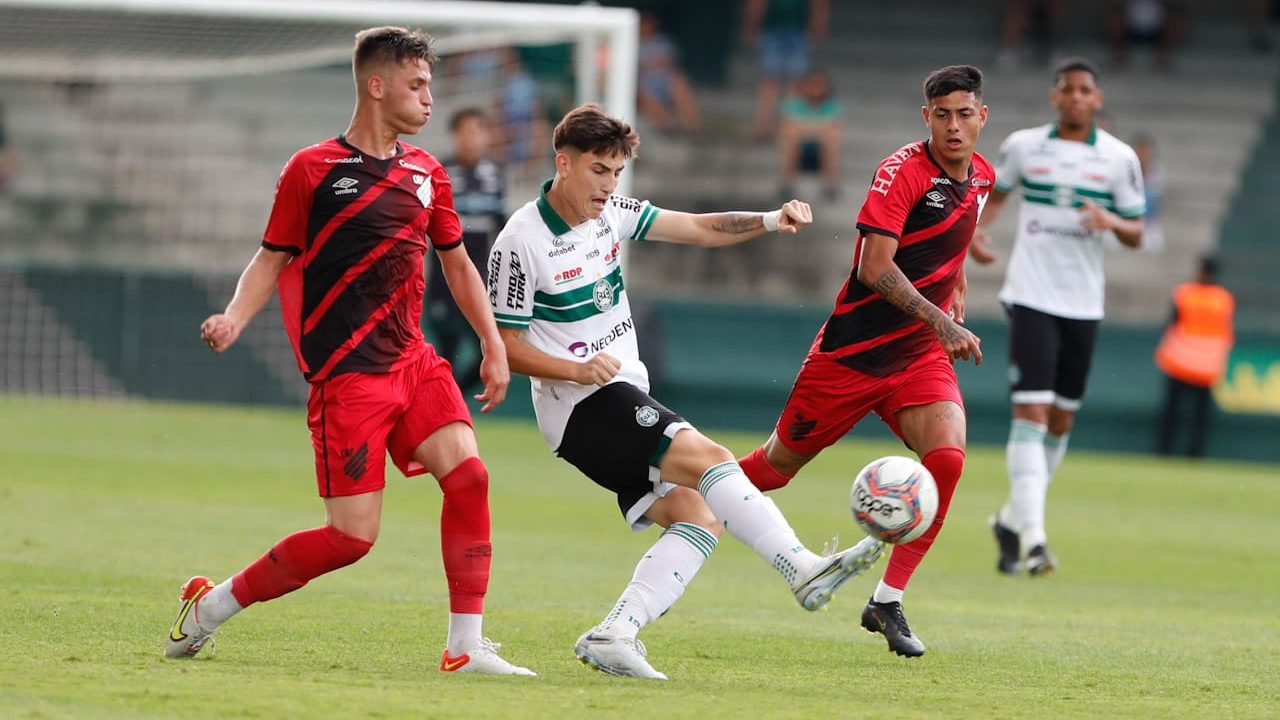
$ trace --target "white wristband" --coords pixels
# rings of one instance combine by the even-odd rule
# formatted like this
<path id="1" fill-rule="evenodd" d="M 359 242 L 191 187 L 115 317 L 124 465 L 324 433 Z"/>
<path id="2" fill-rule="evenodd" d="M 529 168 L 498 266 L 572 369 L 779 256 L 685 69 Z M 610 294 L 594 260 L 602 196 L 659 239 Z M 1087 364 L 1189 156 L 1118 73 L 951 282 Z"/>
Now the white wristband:
<path id="1" fill-rule="evenodd" d="M 767 232 L 772 232 L 777 231 L 779 227 L 782 211 L 781 209 L 762 214 L 762 223 Z"/>

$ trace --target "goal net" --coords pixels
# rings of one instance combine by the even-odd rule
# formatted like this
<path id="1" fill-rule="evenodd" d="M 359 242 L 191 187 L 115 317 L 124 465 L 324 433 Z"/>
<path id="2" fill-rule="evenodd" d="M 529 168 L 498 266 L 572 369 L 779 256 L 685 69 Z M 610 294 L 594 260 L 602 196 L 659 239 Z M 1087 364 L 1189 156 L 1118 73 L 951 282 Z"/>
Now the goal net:
<path id="1" fill-rule="evenodd" d="M 479 108 L 490 117 L 495 156 L 508 172 L 508 205 L 515 206 L 536 194 L 538 184 L 553 172 L 550 130 L 557 118 L 579 102 L 597 101 L 615 116 L 634 117 L 638 15 L 631 9 L 525 3 L 411 0 L 0 0 L 0 266 L 12 274 L 0 290 L 19 292 L 28 311 L 0 313 L 0 382 L 0 392 L 22 384 L 44 393 L 52 380 L 28 368 L 44 356 L 27 339 L 43 335 L 42 288 L 23 275 L 23 267 L 73 266 L 132 271 L 163 270 L 207 276 L 209 297 L 225 303 L 228 283 L 249 259 L 264 228 L 280 168 L 295 150 L 336 135 L 346 127 L 355 101 L 349 59 L 356 31 L 375 25 L 399 25 L 432 33 L 441 62 L 435 70 L 433 119 L 413 141 L 439 157 L 450 155 L 449 118 L 460 108 Z M 103 327 L 117 321 L 108 315 L 120 303 L 100 302 Z M 54 351 L 99 353 L 62 342 Z M 77 334 L 68 317 L 63 311 L 61 333 Z M 258 322 L 278 323 L 277 312 L 267 309 Z"/>

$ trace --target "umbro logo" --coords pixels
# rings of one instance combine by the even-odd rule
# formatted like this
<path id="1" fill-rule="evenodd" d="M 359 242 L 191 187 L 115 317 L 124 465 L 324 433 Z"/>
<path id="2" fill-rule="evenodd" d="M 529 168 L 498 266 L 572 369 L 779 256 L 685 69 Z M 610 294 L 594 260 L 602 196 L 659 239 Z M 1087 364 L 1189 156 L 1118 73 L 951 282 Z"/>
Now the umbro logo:
<path id="1" fill-rule="evenodd" d="M 356 186 L 359 182 L 357 179 L 349 177 L 343 177 L 331 185 L 335 190 L 335 195 L 355 194 L 359 191 Z"/>
<path id="2" fill-rule="evenodd" d="M 942 193 L 936 190 L 925 193 L 926 203 L 928 206 L 941 209 L 944 208 L 944 201 L 946 200 L 946 196 Z"/>

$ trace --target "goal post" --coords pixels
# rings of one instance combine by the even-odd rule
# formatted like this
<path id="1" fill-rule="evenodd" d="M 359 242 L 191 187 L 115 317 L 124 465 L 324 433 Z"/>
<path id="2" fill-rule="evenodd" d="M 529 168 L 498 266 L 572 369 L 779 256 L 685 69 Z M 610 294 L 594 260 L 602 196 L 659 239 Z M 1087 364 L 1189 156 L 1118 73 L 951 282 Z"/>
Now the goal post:
<path id="1" fill-rule="evenodd" d="M 48 14 L 90 13 L 104 17 L 188 20 L 201 19 L 364 27 L 381 24 L 421 25 L 437 38 L 440 54 L 515 44 L 575 43 L 579 49 L 575 66 L 577 101 L 599 100 L 611 114 L 631 119 L 635 113 L 638 14 L 630 8 L 451 0 L 366 0 L 360 3 L 310 0 L 0 0 L 0 8 L 6 8 L 8 31 L 0 30 L 0 76 L 42 78 L 102 79 L 129 75 L 139 78 L 192 78 L 210 74 L 251 74 L 265 70 L 295 69 L 344 60 L 350 53 L 350 37 L 344 45 L 221 59 L 210 68 L 203 57 L 182 58 L 182 45 L 175 45 L 174 57 L 137 60 L 127 56 L 127 47 L 109 38 L 95 46 L 58 47 L 57 32 L 22 36 Z M 605 70 L 604 97 L 595 98 L 597 72 L 594 45 L 608 45 L 612 60 Z M 186 31 L 198 36 L 202 29 L 195 25 Z M 66 41 L 74 40 L 79 33 L 65 33 Z"/>

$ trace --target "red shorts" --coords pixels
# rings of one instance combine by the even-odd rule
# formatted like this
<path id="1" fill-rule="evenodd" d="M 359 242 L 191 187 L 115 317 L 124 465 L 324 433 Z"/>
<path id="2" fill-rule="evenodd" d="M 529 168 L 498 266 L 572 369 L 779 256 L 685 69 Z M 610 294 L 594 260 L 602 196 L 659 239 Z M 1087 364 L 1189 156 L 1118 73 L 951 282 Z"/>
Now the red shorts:
<path id="1" fill-rule="evenodd" d="M 388 373 L 346 373 L 312 385 L 308 402 L 308 421 L 314 449 L 319 494 L 323 497 L 358 495 L 382 489 L 385 485 L 385 456 L 389 452 L 395 464 L 407 477 L 424 473 L 427 469 L 412 458 L 419 445 L 438 429 L 452 422 L 472 423 L 469 410 L 453 377 L 450 364 L 428 347 L 421 357 Z"/>
<path id="2" fill-rule="evenodd" d="M 896 435 L 905 442 L 895 414 L 905 408 L 950 400 L 964 407 L 952 362 L 940 351 L 921 358 L 902 370 L 886 377 L 874 377 L 846 367 L 824 355 L 810 354 L 805 360 L 775 429 L 777 437 L 789 450 L 804 455 L 814 455 L 838 441 L 869 412 L 875 411 Z"/>

